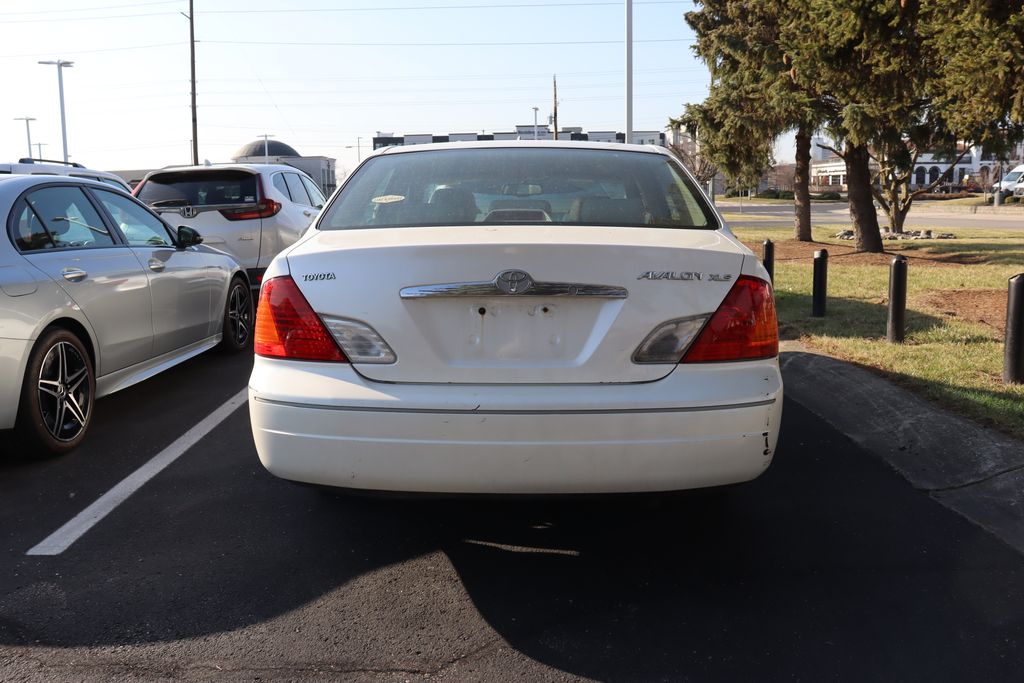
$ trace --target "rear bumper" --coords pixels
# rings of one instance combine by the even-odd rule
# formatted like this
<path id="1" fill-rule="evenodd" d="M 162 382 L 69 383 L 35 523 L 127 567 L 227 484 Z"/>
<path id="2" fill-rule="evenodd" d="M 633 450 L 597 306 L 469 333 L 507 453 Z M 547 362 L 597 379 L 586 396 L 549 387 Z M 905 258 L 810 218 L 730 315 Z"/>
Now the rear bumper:
<path id="1" fill-rule="evenodd" d="M 348 366 L 270 360 L 257 357 L 249 390 L 252 427 L 259 458 L 271 474 L 291 480 L 349 488 L 422 492 L 522 494 L 634 492 L 684 489 L 735 483 L 755 478 L 771 464 L 781 416 L 782 388 L 776 361 L 687 368 L 648 384 L 535 386 L 403 385 L 368 383 Z M 721 385 L 716 385 L 711 368 L 719 369 L 723 385 L 735 391 L 732 401 L 723 400 Z M 289 386 L 306 394 L 288 396 L 277 390 Z M 317 369 L 326 369 L 334 376 L 318 379 Z M 703 379 L 704 401 L 696 400 Z"/>

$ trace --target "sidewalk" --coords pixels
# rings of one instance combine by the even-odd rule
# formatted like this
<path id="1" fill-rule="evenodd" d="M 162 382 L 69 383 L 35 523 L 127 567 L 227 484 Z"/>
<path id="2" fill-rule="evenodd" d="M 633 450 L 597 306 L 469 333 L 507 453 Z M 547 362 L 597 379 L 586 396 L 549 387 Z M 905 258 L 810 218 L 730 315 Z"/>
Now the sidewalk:
<path id="1" fill-rule="evenodd" d="M 810 351 L 797 342 L 782 342 L 780 360 L 787 395 L 846 435 L 857 444 L 885 460 L 917 489 L 994 534 L 1019 552 L 1024 553 L 1024 443 L 986 428 L 941 408 L 889 382 L 871 370 Z"/>

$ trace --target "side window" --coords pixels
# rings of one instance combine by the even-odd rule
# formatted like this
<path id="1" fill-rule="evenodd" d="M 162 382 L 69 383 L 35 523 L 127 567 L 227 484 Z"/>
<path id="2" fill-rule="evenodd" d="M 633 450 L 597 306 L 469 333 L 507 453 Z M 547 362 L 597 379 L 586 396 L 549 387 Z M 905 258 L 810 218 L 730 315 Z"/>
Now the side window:
<path id="1" fill-rule="evenodd" d="M 99 214 L 80 187 L 44 187 L 28 195 L 26 200 L 48 231 L 56 248 L 81 247 L 97 247 L 114 245 L 114 239 L 105 226 Z"/>
<path id="2" fill-rule="evenodd" d="M 284 173 L 285 178 L 293 201 L 296 203 L 308 206 L 313 206 L 302 184 L 299 176 L 294 173 Z"/>
<path id="3" fill-rule="evenodd" d="M 272 181 L 276 189 L 286 197 L 291 198 L 291 195 L 288 189 L 283 173 L 277 173 L 272 176 Z"/>
<path id="4" fill-rule="evenodd" d="M 54 244 L 35 212 L 22 200 L 15 209 L 14 238 L 16 246 L 22 251 L 32 251 L 53 248 Z"/>
<path id="5" fill-rule="evenodd" d="M 313 181 L 304 176 L 299 176 L 308 193 L 314 207 L 318 207 L 322 208 L 326 203 L 326 199 L 323 194 Z"/>
<path id="6" fill-rule="evenodd" d="M 121 195 L 103 190 L 94 190 L 95 194 L 123 233 L 129 245 L 138 246 L 173 246 L 173 241 L 169 232 L 163 222 L 130 199 Z"/>

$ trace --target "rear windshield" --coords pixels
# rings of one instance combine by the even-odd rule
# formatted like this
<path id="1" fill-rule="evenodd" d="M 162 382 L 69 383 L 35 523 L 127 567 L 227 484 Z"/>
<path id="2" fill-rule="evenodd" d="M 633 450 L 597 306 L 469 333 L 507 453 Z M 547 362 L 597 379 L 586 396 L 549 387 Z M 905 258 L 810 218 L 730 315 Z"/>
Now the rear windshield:
<path id="1" fill-rule="evenodd" d="M 483 224 L 494 225 L 547 224 L 714 229 L 718 226 L 712 211 L 688 177 L 668 157 L 652 153 L 610 150 L 523 147 L 434 150 L 378 156 L 368 161 L 347 182 L 319 223 L 320 229 L 338 229 Z"/>
<path id="2" fill-rule="evenodd" d="M 232 204 L 251 204 L 257 201 L 257 185 L 256 176 L 245 171 L 226 170 L 222 171 L 187 171 L 162 173 L 153 175 L 144 183 L 137 196 L 142 201 L 154 207 L 169 206 L 195 206 Z"/>

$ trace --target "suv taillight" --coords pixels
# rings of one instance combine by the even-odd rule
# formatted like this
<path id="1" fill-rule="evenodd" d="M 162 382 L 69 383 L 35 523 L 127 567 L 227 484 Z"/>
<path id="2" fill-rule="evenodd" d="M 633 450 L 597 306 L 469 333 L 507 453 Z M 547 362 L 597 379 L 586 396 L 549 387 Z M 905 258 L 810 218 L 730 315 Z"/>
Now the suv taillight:
<path id="1" fill-rule="evenodd" d="M 348 361 L 319 317 L 312 309 L 293 280 L 290 276 L 281 276 L 264 281 L 261 288 L 256 320 L 254 346 L 255 353 L 260 356 L 301 360 L 341 362 Z"/>
<path id="2" fill-rule="evenodd" d="M 234 209 L 223 209 L 219 211 L 226 219 L 234 221 L 261 218 L 267 218 L 275 215 L 282 209 L 282 204 L 272 199 L 263 198 L 254 207 L 250 207 Z"/>
<path id="3" fill-rule="evenodd" d="M 234 221 L 261 218 L 268 218 L 274 216 L 281 210 L 282 204 L 272 199 L 266 197 L 261 176 L 256 177 L 259 200 L 254 207 L 249 207 L 230 209 L 223 209 L 219 211 L 226 219 Z"/>
<path id="4" fill-rule="evenodd" d="M 683 357 L 682 362 L 687 363 L 750 360 L 770 358 L 778 356 L 778 327 L 771 285 L 765 281 L 751 276 L 741 276 L 737 280 L 717 310 Z"/>

